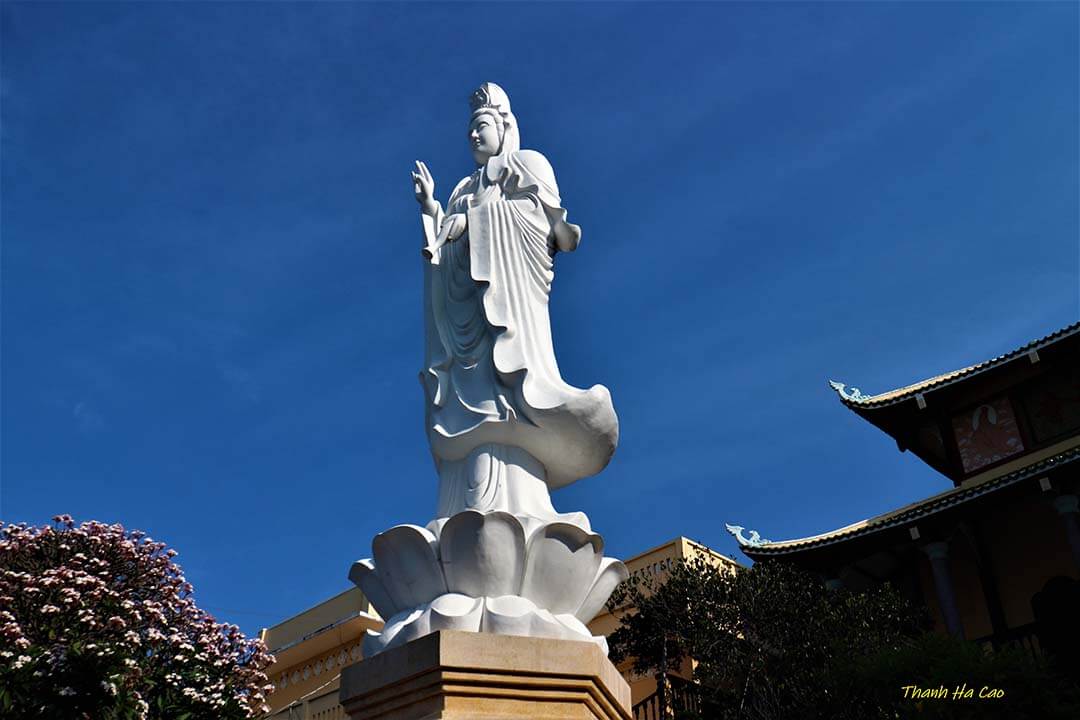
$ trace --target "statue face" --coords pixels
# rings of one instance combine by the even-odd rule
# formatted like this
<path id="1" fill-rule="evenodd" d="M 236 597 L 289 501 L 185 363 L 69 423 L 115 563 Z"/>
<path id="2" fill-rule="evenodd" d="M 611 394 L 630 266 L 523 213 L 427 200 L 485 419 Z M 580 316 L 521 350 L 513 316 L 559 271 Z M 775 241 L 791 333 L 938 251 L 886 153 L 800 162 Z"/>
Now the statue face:
<path id="1" fill-rule="evenodd" d="M 500 136 L 499 129 L 493 117 L 487 113 L 482 113 L 473 119 L 469 126 L 468 136 L 473 156 L 477 163 L 483 165 L 491 157 L 497 154 L 500 144 Z"/>

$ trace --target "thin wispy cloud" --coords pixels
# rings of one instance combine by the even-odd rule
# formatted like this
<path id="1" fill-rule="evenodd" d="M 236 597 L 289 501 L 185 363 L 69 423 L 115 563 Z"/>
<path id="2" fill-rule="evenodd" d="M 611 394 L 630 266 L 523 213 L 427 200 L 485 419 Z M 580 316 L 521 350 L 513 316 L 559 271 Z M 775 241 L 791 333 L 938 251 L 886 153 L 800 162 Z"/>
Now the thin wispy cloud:
<path id="1" fill-rule="evenodd" d="M 408 173 L 417 158 L 432 167 L 440 200 L 474 167 L 464 139 L 470 90 L 488 79 L 507 88 L 527 146 L 551 159 L 570 218 L 585 230 L 580 250 L 558 257 L 550 306 L 556 355 L 567 380 L 610 387 L 624 440 L 608 471 L 556 494 L 556 506 L 587 509 L 613 555 L 631 555 L 681 533 L 736 555 L 717 514 L 777 538 L 825 530 L 929 493 L 945 481 L 838 405 L 827 377 L 881 391 L 986 358 L 1076 320 L 1080 298 L 1077 97 L 1078 8 L 1068 3 L 577 4 L 485 6 L 328 3 L 4 3 L 0 71 L 3 271 L 3 466 L 5 519 L 43 521 L 60 511 L 143 528 L 179 547 L 203 602 L 223 608 L 248 607 L 236 598 L 263 597 L 267 616 L 283 618 L 345 588 L 347 563 L 368 553 L 370 537 L 394 522 L 427 522 L 437 481 L 423 432 L 421 231 Z M 260 524 L 225 550 L 209 539 L 240 515 Z"/>
<path id="2" fill-rule="evenodd" d="M 89 434 L 103 430 L 105 427 L 105 422 L 103 416 L 85 402 L 81 401 L 72 406 L 71 415 L 75 421 L 76 425 L 80 432 Z"/>

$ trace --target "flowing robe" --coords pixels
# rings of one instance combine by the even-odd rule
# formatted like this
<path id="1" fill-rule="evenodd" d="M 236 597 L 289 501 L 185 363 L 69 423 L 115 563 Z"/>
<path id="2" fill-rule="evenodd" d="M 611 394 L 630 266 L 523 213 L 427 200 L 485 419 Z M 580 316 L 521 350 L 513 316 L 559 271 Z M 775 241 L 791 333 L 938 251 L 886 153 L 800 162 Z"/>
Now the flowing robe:
<path id="1" fill-rule="evenodd" d="M 485 166 L 456 185 L 446 212 L 467 214 L 466 234 L 442 246 L 425 265 L 426 365 L 420 376 L 425 389 L 427 436 L 441 477 L 439 517 L 467 508 L 502 509 L 537 516 L 554 514 L 546 492 L 599 472 L 606 466 L 618 442 L 618 423 L 608 390 L 600 384 L 583 391 L 563 382 L 554 356 L 548 307 L 555 252 L 576 249 L 581 230 L 566 221 L 552 167 L 539 152 L 525 150 L 494 156 Z"/>

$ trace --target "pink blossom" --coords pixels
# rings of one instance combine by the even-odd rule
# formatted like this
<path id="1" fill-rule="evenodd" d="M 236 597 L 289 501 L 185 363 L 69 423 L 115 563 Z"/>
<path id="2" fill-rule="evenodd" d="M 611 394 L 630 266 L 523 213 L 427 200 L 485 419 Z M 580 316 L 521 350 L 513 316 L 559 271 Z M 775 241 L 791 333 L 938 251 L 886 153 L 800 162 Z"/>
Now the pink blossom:
<path id="1" fill-rule="evenodd" d="M 76 527 L 69 516 L 57 515 L 55 527 L 7 524 L 0 531 L 0 672 L 22 672 L 15 684 L 26 691 L 15 700 L 39 704 L 12 707 L 15 715 L 39 715 L 40 698 L 53 696 L 62 689 L 80 687 L 69 678 L 67 645 L 78 643 L 81 666 L 100 668 L 103 689 L 116 688 L 111 697 L 128 704 L 122 713 L 90 708 L 66 715 L 91 718 L 118 714 L 145 718 L 150 708 L 138 689 L 146 682 L 184 692 L 193 715 L 227 718 L 256 717 L 265 712 L 266 668 L 274 661 L 260 642 L 246 639 L 235 625 L 220 624 L 194 604 L 193 589 L 173 560 L 177 553 L 135 531 L 128 533 L 121 526 L 89 521 Z M 47 558 L 52 565 L 42 568 L 39 560 L 23 563 L 23 557 Z M 87 697 L 75 693 L 70 702 L 88 702 Z"/>

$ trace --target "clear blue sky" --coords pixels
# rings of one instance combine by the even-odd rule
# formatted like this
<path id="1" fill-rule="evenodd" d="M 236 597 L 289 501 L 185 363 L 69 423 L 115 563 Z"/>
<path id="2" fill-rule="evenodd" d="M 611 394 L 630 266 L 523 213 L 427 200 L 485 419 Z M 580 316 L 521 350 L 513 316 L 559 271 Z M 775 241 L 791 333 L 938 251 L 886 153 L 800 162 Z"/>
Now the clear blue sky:
<path id="1" fill-rule="evenodd" d="M 609 386 L 621 419 L 621 446 L 605 472 L 554 494 L 558 510 L 586 510 L 613 555 L 627 557 L 682 533 L 741 559 L 724 521 L 782 539 L 825 531 L 943 490 L 949 484 L 840 404 L 825 382 L 831 377 L 876 393 L 1007 351 L 1080 318 L 1077 3 L 385 5 L 334 3 L 2 3 L 2 519 L 43 523 L 58 512 L 140 528 L 176 547 L 200 603 L 253 633 L 346 588 L 349 564 L 370 554 L 370 537 L 398 522 L 426 523 L 434 509 L 436 479 L 422 431 L 420 226 L 408 172 L 415 158 L 429 163 L 440 199 L 473 167 L 465 142 L 468 94 L 487 79 L 507 88 L 527 146 L 551 159 L 571 218 L 585 231 L 581 248 L 558 259 L 552 311 L 557 356 L 568 382 Z"/>

